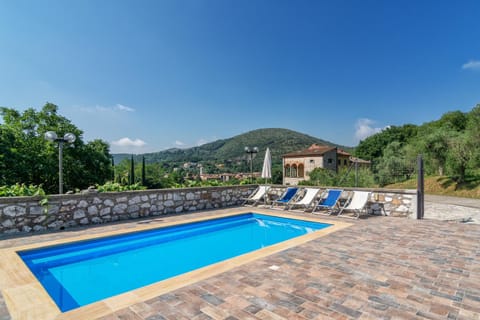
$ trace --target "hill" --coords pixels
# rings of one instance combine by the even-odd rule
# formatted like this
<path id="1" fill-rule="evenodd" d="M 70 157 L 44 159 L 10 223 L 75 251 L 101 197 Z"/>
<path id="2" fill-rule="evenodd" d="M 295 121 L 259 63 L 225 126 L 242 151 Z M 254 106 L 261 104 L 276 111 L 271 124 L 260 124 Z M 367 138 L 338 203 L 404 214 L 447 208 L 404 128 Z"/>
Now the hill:
<path id="1" fill-rule="evenodd" d="M 465 183 L 459 183 L 449 177 L 443 176 L 426 176 L 424 182 L 424 189 L 426 194 L 443 195 L 470 198 L 480 198 L 480 178 L 477 176 L 470 176 Z M 417 189 L 417 183 L 416 178 L 402 182 L 385 186 L 386 188 L 399 189 Z"/>
<path id="2" fill-rule="evenodd" d="M 294 151 L 303 149 L 314 143 L 339 147 L 348 151 L 350 148 L 294 131 L 288 129 L 272 128 L 265 129 L 258 129 L 226 139 L 222 139 L 196 147 L 182 149 L 174 148 L 158 152 L 143 154 L 147 163 L 162 162 L 176 163 L 193 162 L 209 162 L 224 163 L 239 162 L 246 159 L 246 155 L 244 150 L 245 146 L 254 147 L 258 147 L 259 151 L 256 157 L 263 157 L 267 146 L 271 149 L 273 165 L 281 163 L 281 155 Z M 128 154 L 114 154 L 115 163 L 119 163 L 122 160 L 131 156 Z M 137 155 L 135 159 L 140 159 L 142 155 Z"/>

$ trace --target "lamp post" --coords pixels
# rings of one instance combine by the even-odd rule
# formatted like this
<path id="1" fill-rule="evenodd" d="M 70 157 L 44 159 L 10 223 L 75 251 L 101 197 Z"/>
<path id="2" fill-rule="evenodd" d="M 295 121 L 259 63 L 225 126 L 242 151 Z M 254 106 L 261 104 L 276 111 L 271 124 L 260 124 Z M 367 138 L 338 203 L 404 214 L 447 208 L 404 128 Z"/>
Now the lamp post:
<path id="1" fill-rule="evenodd" d="M 49 131 L 45 133 L 45 139 L 52 142 L 56 142 L 58 143 L 59 151 L 59 156 L 58 154 L 59 162 L 59 194 L 63 194 L 63 144 L 66 143 L 72 143 L 76 140 L 76 136 L 72 133 L 67 133 L 62 137 L 64 138 L 59 138 L 56 133 L 57 132 L 51 131 Z"/>
<path id="2" fill-rule="evenodd" d="M 253 154 L 254 154 L 258 153 L 258 149 L 259 148 L 255 147 L 251 149 L 248 146 L 244 149 L 246 153 L 250 155 L 250 163 L 251 179 L 251 183 L 253 183 Z"/>

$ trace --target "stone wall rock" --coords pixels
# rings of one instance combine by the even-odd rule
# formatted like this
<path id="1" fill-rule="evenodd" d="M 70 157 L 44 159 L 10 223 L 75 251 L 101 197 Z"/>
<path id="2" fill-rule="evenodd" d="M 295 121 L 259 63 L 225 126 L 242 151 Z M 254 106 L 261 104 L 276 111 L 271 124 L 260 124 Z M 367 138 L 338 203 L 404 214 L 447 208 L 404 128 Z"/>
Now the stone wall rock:
<path id="1" fill-rule="evenodd" d="M 44 206 L 40 205 L 41 197 L 22 197 L 0 198 L 0 233 L 33 232 L 48 230 L 58 230 L 81 225 L 98 224 L 127 219 L 162 215 L 176 213 L 189 213 L 199 210 L 214 208 L 221 208 L 240 205 L 243 201 L 242 199 L 248 197 L 256 187 L 252 185 L 242 186 L 216 187 L 177 189 L 166 189 L 120 192 L 99 193 L 93 192 L 69 195 L 53 195 L 48 197 L 48 204 Z"/>
<path id="2" fill-rule="evenodd" d="M 369 214 L 383 215 L 388 215 L 394 217 L 408 217 L 412 218 L 416 217 L 416 190 L 404 190 L 382 189 L 360 188 L 341 188 L 343 191 L 342 196 L 343 200 L 346 200 L 351 192 L 355 190 L 367 191 L 371 192 L 371 198 L 367 209 Z M 280 198 L 285 191 L 286 187 L 284 186 L 271 186 L 268 193 L 269 202 L 278 198 Z M 326 190 L 329 188 L 318 188 L 322 190 Z M 312 189 L 316 187 L 308 187 Z"/>
<path id="3" fill-rule="evenodd" d="M 253 185 L 239 186 L 152 190 L 102 193 L 92 192 L 69 195 L 53 195 L 48 197 L 48 204 L 44 206 L 40 205 L 41 197 L 22 197 L 0 198 L 0 233 L 33 232 L 48 230 L 59 230 L 76 226 L 106 223 L 121 220 L 169 214 L 191 213 L 200 210 L 237 206 L 257 188 Z M 416 207 L 416 190 L 361 189 L 373 192 L 369 209 L 371 213 L 376 214 L 385 213 L 390 216 L 415 217 Z M 269 191 L 269 199 L 273 200 L 280 197 L 284 193 L 286 186 L 272 185 Z M 349 188 L 343 188 L 347 192 L 355 189 Z"/>

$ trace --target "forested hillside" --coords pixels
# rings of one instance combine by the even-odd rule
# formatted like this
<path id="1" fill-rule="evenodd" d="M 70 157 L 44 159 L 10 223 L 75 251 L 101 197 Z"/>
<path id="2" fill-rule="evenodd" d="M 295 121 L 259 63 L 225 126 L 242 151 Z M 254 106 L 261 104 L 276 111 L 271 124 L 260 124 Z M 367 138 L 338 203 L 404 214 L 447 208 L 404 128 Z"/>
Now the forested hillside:
<path id="1" fill-rule="evenodd" d="M 372 160 L 374 164 L 373 169 L 378 181 L 381 185 L 397 182 L 390 179 L 402 172 L 409 172 L 408 166 L 414 164 L 417 156 L 421 154 L 424 160 L 426 173 L 428 175 L 448 176 L 461 185 L 467 181 L 478 180 L 480 163 L 480 103 L 469 112 L 453 111 L 444 114 L 440 119 L 419 125 L 408 124 L 401 126 L 393 126 L 367 138 L 359 143 L 355 150 L 355 155 L 365 159 Z"/>
<path id="2" fill-rule="evenodd" d="M 287 129 L 271 128 L 254 130 L 231 138 L 219 140 L 196 147 L 184 149 L 169 149 L 164 151 L 136 156 L 135 160 L 139 162 L 143 155 L 147 163 L 164 162 L 180 164 L 186 162 L 196 162 L 235 163 L 246 159 L 246 155 L 244 150 L 245 146 L 254 147 L 258 147 L 259 151 L 258 156 L 263 157 L 266 148 L 269 147 L 272 153 L 272 160 L 275 165 L 281 163 L 281 155 L 290 152 L 303 149 L 314 143 L 336 146 L 349 150 L 352 148 L 337 145 L 331 142 L 327 141 Z M 131 155 L 125 154 L 115 154 L 115 162 L 118 163 L 124 159 L 129 159 Z"/>

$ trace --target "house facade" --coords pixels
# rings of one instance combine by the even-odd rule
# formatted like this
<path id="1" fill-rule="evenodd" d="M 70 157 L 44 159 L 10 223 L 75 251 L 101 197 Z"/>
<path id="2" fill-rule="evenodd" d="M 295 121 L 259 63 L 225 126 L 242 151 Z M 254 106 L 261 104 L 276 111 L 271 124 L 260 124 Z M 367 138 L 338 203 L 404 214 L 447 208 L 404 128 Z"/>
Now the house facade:
<path id="1" fill-rule="evenodd" d="M 309 173 L 316 168 L 324 168 L 337 172 L 342 169 L 350 167 L 353 164 L 359 164 L 363 167 L 369 167 L 371 162 L 352 157 L 349 153 L 336 147 L 314 144 L 307 149 L 282 155 L 283 169 L 283 185 L 297 185 L 300 181 L 309 180 Z"/>

